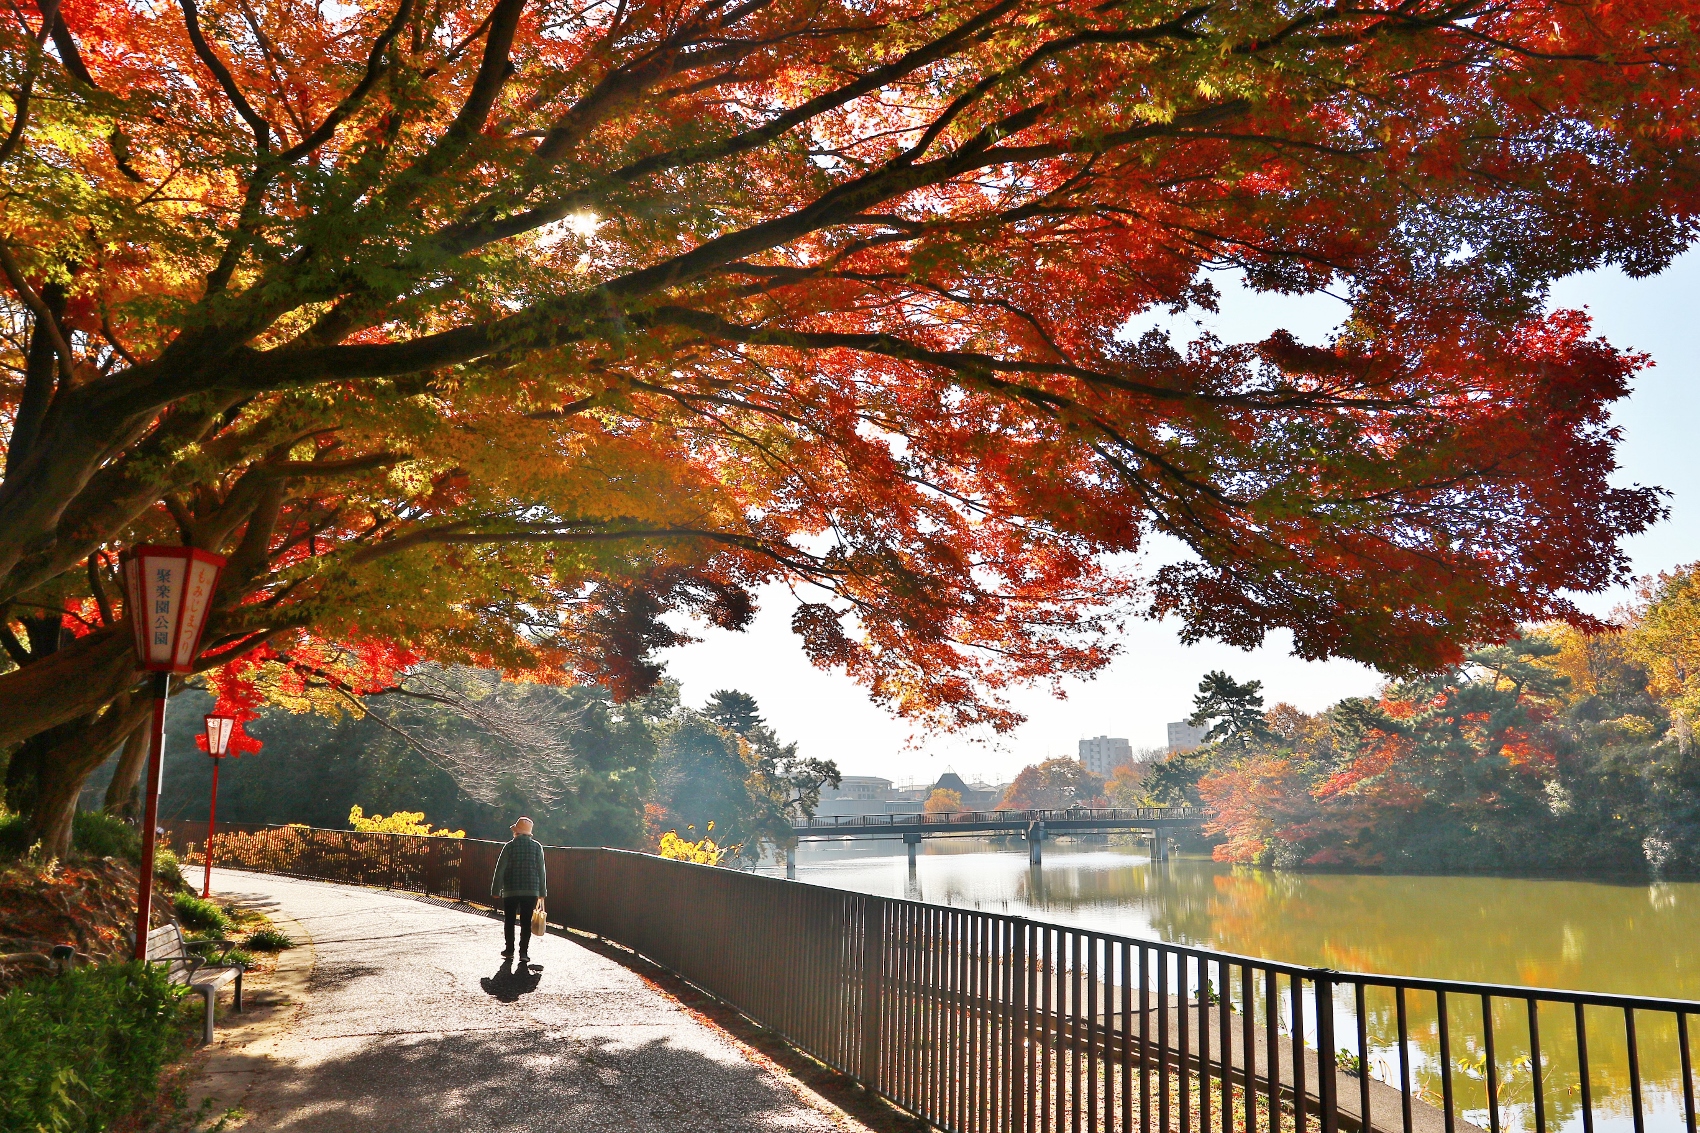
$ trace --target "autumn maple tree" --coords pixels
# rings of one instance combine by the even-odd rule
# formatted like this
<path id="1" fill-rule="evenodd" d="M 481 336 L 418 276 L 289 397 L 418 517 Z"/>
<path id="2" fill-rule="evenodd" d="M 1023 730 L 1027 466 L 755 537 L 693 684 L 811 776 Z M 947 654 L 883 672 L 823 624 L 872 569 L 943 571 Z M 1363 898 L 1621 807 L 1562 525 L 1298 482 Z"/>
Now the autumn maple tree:
<path id="1" fill-rule="evenodd" d="M 1606 263 L 1655 272 L 1689 241 L 1696 194 L 1694 6 L 1521 0 L 1342 4 L 834 0 L 481 0 L 477 3 L 43 0 L 0 28 L 0 268 L 4 269 L 6 461 L 0 488 L 0 591 L 13 670 L 0 675 L 0 743 L 31 742 L 44 773 L 124 735 L 138 682 L 110 597 L 112 555 L 143 538 L 179 538 L 233 557 L 212 621 L 209 671 L 259 656 L 348 691 L 424 656 L 642 685 L 673 606 L 741 625 L 754 584 L 783 580 L 802 597 L 794 625 L 814 661 L 844 668 L 897 710 L 946 726 L 1012 723 L 998 687 L 1100 667 L 1115 618 L 1143 608 L 1239 645 L 1286 626 L 1303 656 L 1351 656 L 1401 671 L 1435 667 L 1531 618 L 1577 617 L 1562 592 L 1603 588 L 1622 574 L 1618 540 L 1659 515 L 1656 493 L 1610 486 L 1615 438 L 1605 416 L 1640 362 L 1591 337 L 1582 314 L 1543 311 L 1548 281 Z M 1230 268 L 1258 290 L 1340 294 L 1350 313 L 1332 342 L 1174 343 L 1140 319 L 1216 303 L 1210 273 Z M 1177 539 L 1191 555 L 1144 578 L 1122 566 L 1152 531 Z"/>
<path id="2" fill-rule="evenodd" d="M 1306 717 L 1288 705 L 1280 706 L 1288 726 L 1265 732 L 1262 744 L 1204 775 L 1197 789 L 1210 814 L 1205 829 L 1224 838 L 1216 854 L 1222 859 L 1293 865 L 1380 865 L 1390 828 L 1411 827 L 1441 831 L 1494 829 L 1547 807 L 1542 785 L 1557 781 L 1559 740 L 1551 725 L 1569 681 L 1548 663 L 1560 648 L 1540 635 L 1533 635 L 1471 651 L 1464 665 L 1386 687 L 1378 697 L 1346 700 L 1321 717 Z"/>

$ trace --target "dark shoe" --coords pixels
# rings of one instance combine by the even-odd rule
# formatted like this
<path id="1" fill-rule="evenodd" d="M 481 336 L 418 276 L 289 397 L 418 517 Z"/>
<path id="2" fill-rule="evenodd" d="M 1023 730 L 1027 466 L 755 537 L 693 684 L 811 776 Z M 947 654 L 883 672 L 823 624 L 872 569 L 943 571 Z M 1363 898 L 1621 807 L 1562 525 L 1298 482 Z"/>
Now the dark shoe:
<path id="1" fill-rule="evenodd" d="M 518 962 L 522 965 L 529 964 L 529 955 L 521 951 Z"/>
<path id="2" fill-rule="evenodd" d="M 514 955 L 514 950 L 512 946 L 505 947 L 500 954 L 503 958 L 510 958 Z"/>

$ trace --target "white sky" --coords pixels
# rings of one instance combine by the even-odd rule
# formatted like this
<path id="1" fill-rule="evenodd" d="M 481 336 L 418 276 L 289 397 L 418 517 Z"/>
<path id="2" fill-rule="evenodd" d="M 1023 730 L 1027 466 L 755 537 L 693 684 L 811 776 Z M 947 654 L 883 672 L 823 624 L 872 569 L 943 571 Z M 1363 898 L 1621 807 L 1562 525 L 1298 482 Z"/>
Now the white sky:
<path id="1" fill-rule="evenodd" d="M 1162 745 L 1167 721 L 1185 718 L 1199 678 L 1211 668 L 1263 682 L 1268 703 L 1285 700 L 1313 712 L 1345 696 L 1371 693 L 1380 682 L 1376 672 L 1351 662 L 1310 663 L 1290 656 L 1290 640 L 1277 635 L 1251 653 L 1213 643 L 1183 646 L 1172 623 L 1135 622 L 1123 639 L 1122 655 L 1092 681 L 1070 681 L 1062 701 L 1043 690 L 1024 690 L 1011 698 L 1029 721 L 1009 736 L 921 736 L 879 707 L 843 674 L 816 669 L 807 661 L 789 629 L 791 598 L 781 589 L 768 590 L 754 625 L 741 635 L 699 626 L 693 630 L 703 643 L 667 651 L 668 673 L 680 680 L 686 703 L 701 704 L 715 689 L 733 687 L 751 693 L 782 739 L 798 741 L 804 754 L 836 760 L 842 772 L 929 781 L 948 768 L 970 779 L 1009 780 L 1025 764 L 1057 754 L 1074 755 L 1078 738 L 1106 734 L 1128 738 L 1136 748 Z M 1658 484 L 1672 491 L 1671 518 L 1628 544 L 1637 572 L 1653 572 L 1700 558 L 1700 464 L 1693 434 L 1700 403 L 1700 321 L 1691 298 L 1700 286 L 1700 253 L 1695 251 L 1657 278 L 1635 281 L 1613 271 L 1575 277 L 1554 289 L 1554 306 L 1589 308 L 1597 331 L 1618 347 L 1650 353 L 1656 365 L 1641 374 L 1632 398 L 1618 407 L 1616 419 L 1624 434 L 1618 483 Z M 1199 324 L 1228 341 L 1253 341 L 1282 326 L 1311 342 L 1322 342 L 1344 308 L 1328 297 L 1256 296 L 1220 281 L 1224 310 Z M 1622 593 L 1584 598 L 1584 607 L 1603 614 L 1626 596 Z M 1177 341 L 1193 336 L 1190 318 L 1173 327 Z"/>

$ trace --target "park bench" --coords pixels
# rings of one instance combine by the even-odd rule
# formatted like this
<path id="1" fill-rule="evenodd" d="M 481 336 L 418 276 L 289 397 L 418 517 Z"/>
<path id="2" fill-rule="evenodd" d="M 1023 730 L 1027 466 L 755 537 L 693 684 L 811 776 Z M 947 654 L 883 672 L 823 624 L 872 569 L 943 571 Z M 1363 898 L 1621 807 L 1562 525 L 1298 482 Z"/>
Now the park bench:
<path id="1" fill-rule="evenodd" d="M 234 983 L 234 1008 L 239 1013 L 243 1010 L 242 995 L 243 967 L 239 964 L 225 964 L 225 958 L 233 945 L 230 940 L 186 941 L 179 926 L 173 921 L 148 932 L 147 956 L 149 961 L 164 965 L 171 982 L 184 985 L 203 996 L 205 1003 L 204 1043 L 211 1043 L 214 1033 L 214 1009 L 218 989 L 228 983 Z M 209 956 L 216 951 L 217 959 Z"/>

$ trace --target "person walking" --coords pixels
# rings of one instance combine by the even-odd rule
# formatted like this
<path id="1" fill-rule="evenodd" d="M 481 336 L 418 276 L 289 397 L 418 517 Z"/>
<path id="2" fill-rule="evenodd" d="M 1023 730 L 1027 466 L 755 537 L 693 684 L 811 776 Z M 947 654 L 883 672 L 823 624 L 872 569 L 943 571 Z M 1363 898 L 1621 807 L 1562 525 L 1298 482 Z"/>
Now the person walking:
<path id="1" fill-rule="evenodd" d="M 505 844 L 499 856 L 492 882 L 492 895 L 503 902 L 505 947 L 501 954 L 505 958 L 513 957 L 516 919 L 520 927 L 519 961 L 527 963 L 532 927 L 532 915 L 536 901 L 547 896 L 544 847 L 532 837 L 533 823 L 529 817 L 520 817 L 512 827 L 513 838 Z"/>

